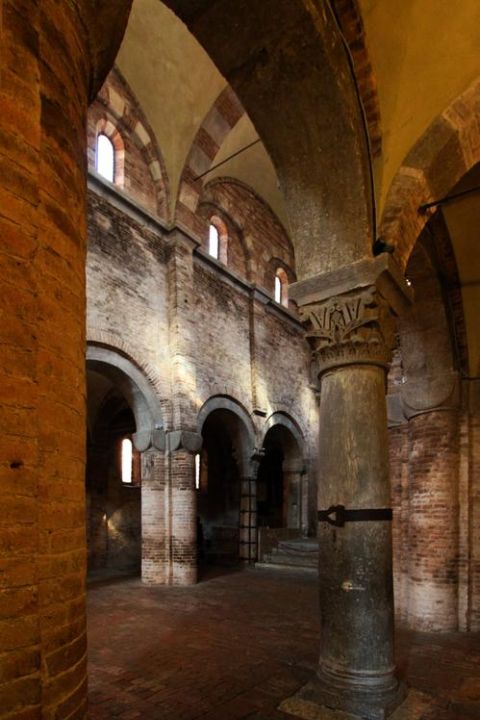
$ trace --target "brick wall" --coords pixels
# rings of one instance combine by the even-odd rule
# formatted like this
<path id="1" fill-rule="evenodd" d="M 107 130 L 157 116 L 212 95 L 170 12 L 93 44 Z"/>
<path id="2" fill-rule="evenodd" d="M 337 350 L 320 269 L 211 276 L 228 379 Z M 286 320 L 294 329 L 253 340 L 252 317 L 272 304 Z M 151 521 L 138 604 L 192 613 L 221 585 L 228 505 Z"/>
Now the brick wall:
<path id="1" fill-rule="evenodd" d="M 248 410 L 257 429 L 260 444 L 266 418 L 274 412 L 283 411 L 295 419 L 305 435 L 307 459 L 314 454 L 317 425 L 317 406 L 309 384 L 309 353 L 299 322 L 268 295 L 212 259 L 180 230 L 169 231 L 133 204 L 107 192 L 101 184 L 92 182 L 89 197 L 89 247 L 87 269 L 88 305 L 87 336 L 118 348 L 142 368 L 149 368 L 157 377 L 156 388 L 163 410 L 166 430 L 196 430 L 197 413 L 205 402 L 214 395 L 229 395 Z M 145 533 L 143 548 L 144 579 L 149 582 L 168 581 L 178 583 L 193 582 L 196 576 L 196 497 L 194 488 L 193 453 L 180 447 L 166 455 L 165 478 L 160 482 L 147 471 L 142 502 Z M 250 214 L 246 205 L 244 215 L 255 221 L 247 233 L 264 232 L 266 237 L 250 238 L 252 263 L 259 272 L 268 267 L 268 252 L 293 263 L 289 244 L 281 232 L 276 248 L 274 232 L 280 230 L 270 218 L 258 227 L 256 221 L 261 208 L 261 204 Z M 314 514 L 315 490 L 312 476 L 308 493 Z M 246 230 L 230 219 L 240 239 Z M 164 557 L 164 571 L 159 571 L 156 559 Z M 163 481 L 171 488 L 171 493 L 164 494 Z M 217 207 L 226 218 L 227 210 Z M 252 415 L 257 408 L 262 414 Z"/>
<path id="2" fill-rule="evenodd" d="M 461 559 L 468 569 L 468 580 L 467 625 L 470 630 L 479 632 L 480 628 L 480 390 L 478 380 L 469 384 L 469 423 L 468 466 L 469 470 L 465 485 L 463 504 L 463 520 L 466 524 L 468 532 Z"/>
<path id="3" fill-rule="evenodd" d="M 409 621 L 421 630 L 455 630 L 458 626 L 457 594 L 458 590 L 458 496 L 459 440 L 458 413 L 454 411 L 434 411 L 409 420 L 409 568 Z"/>
<path id="4" fill-rule="evenodd" d="M 165 246 L 158 234 L 142 224 L 141 219 L 134 220 L 117 209 L 106 199 L 91 190 L 89 194 L 89 241 L 87 267 L 87 339 L 94 339 L 106 337 L 113 346 L 129 351 L 137 364 L 154 368 L 159 378 L 161 398 L 168 406 L 170 392 L 170 371 L 168 347 L 167 282 L 165 263 Z M 170 422 L 169 407 L 164 407 L 166 425 Z"/>
<path id="5" fill-rule="evenodd" d="M 196 263 L 194 279 L 195 291 L 195 302 L 194 311 L 197 349 L 196 364 L 197 391 L 199 398 L 199 407 L 213 394 L 231 394 L 242 402 L 248 409 L 252 409 L 249 322 L 249 296 L 246 290 L 239 289 L 223 280 L 214 266 Z"/>
<path id="6" fill-rule="evenodd" d="M 403 621 L 408 621 L 408 574 L 409 540 L 408 530 L 409 524 L 408 454 L 408 429 L 407 424 L 389 429 L 390 476 L 393 514 L 392 534 L 393 540 L 393 562 L 395 611 L 398 618 Z"/>

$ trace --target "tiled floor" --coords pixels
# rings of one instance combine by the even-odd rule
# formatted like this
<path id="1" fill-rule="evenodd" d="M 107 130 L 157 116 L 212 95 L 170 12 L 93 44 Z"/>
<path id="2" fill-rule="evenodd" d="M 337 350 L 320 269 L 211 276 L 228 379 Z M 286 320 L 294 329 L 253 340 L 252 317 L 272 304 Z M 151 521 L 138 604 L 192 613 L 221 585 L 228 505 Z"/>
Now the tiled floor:
<path id="1" fill-rule="evenodd" d="M 315 575 L 298 572 L 248 569 L 224 575 L 212 573 L 197 586 L 185 588 L 144 587 L 138 579 L 112 579 L 92 584 L 89 589 L 90 719 L 155 720 L 233 720 L 239 718 L 254 720 L 293 719 L 276 709 L 280 701 L 292 694 L 312 676 L 316 664 L 319 631 Z M 440 636 L 398 631 L 398 665 L 402 675 L 412 687 L 432 696 L 430 707 L 419 715 L 423 720 L 480 720 L 480 634 Z"/>

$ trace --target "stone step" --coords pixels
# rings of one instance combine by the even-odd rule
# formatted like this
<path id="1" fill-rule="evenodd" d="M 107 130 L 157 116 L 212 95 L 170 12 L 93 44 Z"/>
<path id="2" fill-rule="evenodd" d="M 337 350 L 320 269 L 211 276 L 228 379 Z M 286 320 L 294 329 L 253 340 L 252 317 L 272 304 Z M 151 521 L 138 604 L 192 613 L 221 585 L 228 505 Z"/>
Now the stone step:
<path id="1" fill-rule="evenodd" d="M 284 571 L 294 571 L 312 573 L 317 573 L 318 569 L 317 567 L 301 565 L 297 566 L 298 565 L 277 564 L 272 562 L 267 562 L 263 561 L 261 562 L 256 562 L 254 567 L 261 569 L 266 569 Z"/>
<path id="2" fill-rule="evenodd" d="M 278 545 L 272 548 L 269 552 L 264 554 L 262 562 L 258 564 L 263 566 L 293 568 L 314 570 L 316 571 L 318 567 L 318 540 L 315 538 L 298 537 L 278 541 Z"/>
<path id="3" fill-rule="evenodd" d="M 275 548 L 271 553 L 264 556 L 263 563 L 289 566 L 304 567 L 311 567 L 316 568 L 318 564 L 318 555 L 314 554 L 300 553 L 292 554 L 294 553 L 286 553 L 282 552 Z"/>
<path id="4" fill-rule="evenodd" d="M 283 540 L 279 541 L 277 550 L 289 553 L 315 554 L 318 555 L 318 539 L 311 539 L 303 538 L 301 539 Z"/>

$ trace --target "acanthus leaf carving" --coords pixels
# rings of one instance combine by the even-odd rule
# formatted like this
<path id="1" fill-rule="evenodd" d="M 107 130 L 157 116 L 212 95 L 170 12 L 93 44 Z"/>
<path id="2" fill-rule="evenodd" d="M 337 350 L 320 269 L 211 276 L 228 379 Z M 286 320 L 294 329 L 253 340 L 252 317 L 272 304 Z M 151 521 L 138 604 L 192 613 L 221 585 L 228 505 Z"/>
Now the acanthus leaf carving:
<path id="1" fill-rule="evenodd" d="M 305 306 L 300 309 L 303 324 L 306 330 L 306 337 L 309 342 L 320 373 L 332 367 L 356 363 L 364 363 L 377 364 L 388 367 L 395 344 L 395 319 L 386 300 L 381 296 L 376 287 L 374 286 L 346 294 L 332 297 L 325 301 Z"/>

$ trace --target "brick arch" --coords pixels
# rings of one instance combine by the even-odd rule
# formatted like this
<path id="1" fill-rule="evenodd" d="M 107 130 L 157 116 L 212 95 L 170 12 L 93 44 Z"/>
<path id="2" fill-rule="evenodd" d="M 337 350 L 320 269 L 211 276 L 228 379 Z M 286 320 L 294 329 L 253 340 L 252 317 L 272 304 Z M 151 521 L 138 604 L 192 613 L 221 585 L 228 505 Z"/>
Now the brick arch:
<path id="1" fill-rule="evenodd" d="M 352 59 L 358 90 L 364 110 L 367 123 L 372 155 L 377 158 L 381 153 L 382 147 L 382 137 L 380 111 L 376 79 L 371 64 L 366 43 L 364 26 L 360 8 L 357 0 L 333 0 L 332 5 L 343 34 L 348 44 Z"/>
<path id="2" fill-rule="evenodd" d="M 152 442 L 155 431 L 162 428 L 164 423 L 162 409 L 154 387 L 149 381 L 136 363 L 132 362 L 124 353 L 119 353 L 116 348 L 110 346 L 88 343 L 86 355 L 87 367 L 101 374 L 112 382 L 115 387 L 119 389 L 134 415 L 136 427 L 137 449 L 146 450 Z"/>
<path id="3" fill-rule="evenodd" d="M 410 151 L 394 178 L 389 189 L 380 227 L 380 236 L 396 247 L 395 256 L 404 269 L 416 242 L 433 211 L 428 211 L 423 214 L 418 211 L 419 206 L 447 195 L 467 171 L 480 161 L 480 78 L 471 85 L 447 107 L 441 115 L 436 118 Z"/>
<path id="4" fill-rule="evenodd" d="M 219 95 L 204 118 L 192 144 L 181 175 L 178 192 L 176 208 L 176 220 L 201 236 L 203 228 L 199 222 L 196 214 L 203 188 L 203 179 L 197 180 L 198 175 L 209 169 L 221 146 L 230 132 L 244 114 L 245 112 L 240 102 L 229 85 Z"/>
<path id="5" fill-rule="evenodd" d="M 135 348 L 121 338 L 112 333 L 102 330 L 94 328 L 89 328 L 87 332 L 87 345 L 107 348 L 123 356 L 131 363 L 138 368 L 155 391 L 157 398 L 162 410 L 163 425 L 167 431 L 172 428 L 172 412 L 171 403 L 169 399 L 169 388 L 168 384 L 160 375 L 155 366 L 138 358 Z"/>
<path id="6" fill-rule="evenodd" d="M 227 411 L 235 416 L 245 434 L 243 439 L 245 440 L 242 450 L 242 457 L 238 458 L 241 462 L 242 469 L 245 473 L 249 466 L 253 452 L 257 446 L 257 438 L 256 429 L 251 417 L 247 410 L 235 397 L 226 395 L 217 395 L 209 397 L 199 410 L 197 418 L 197 430 L 201 434 L 204 425 L 211 413 L 217 410 Z"/>
<path id="7" fill-rule="evenodd" d="M 275 402 L 270 405 L 271 413 L 265 422 L 262 438 L 263 438 L 268 430 L 275 419 L 280 417 L 288 419 L 296 428 L 302 439 L 302 447 L 306 452 L 307 440 L 307 428 L 303 419 L 300 413 L 296 413 L 292 403 Z"/>
<path id="8" fill-rule="evenodd" d="M 130 87 L 117 67 L 114 67 L 104 84 L 96 99 L 103 108 L 103 116 L 97 122 L 97 126 L 101 123 L 107 127 L 113 126 L 120 136 L 129 136 L 137 147 L 148 170 L 155 191 L 156 205 L 156 211 L 159 217 L 168 221 L 170 186 L 165 163 L 154 133 L 139 103 Z M 123 97 L 116 91 L 114 84 L 121 89 Z"/>
<path id="9" fill-rule="evenodd" d="M 305 448 L 305 437 L 299 423 L 288 413 L 281 411 L 275 411 L 267 419 L 262 430 L 262 437 L 261 446 L 263 446 L 266 437 L 270 429 L 271 429 L 275 426 L 283 426 L 289 431 L 296 441 L 301 455 L 304 456 Z"/>

